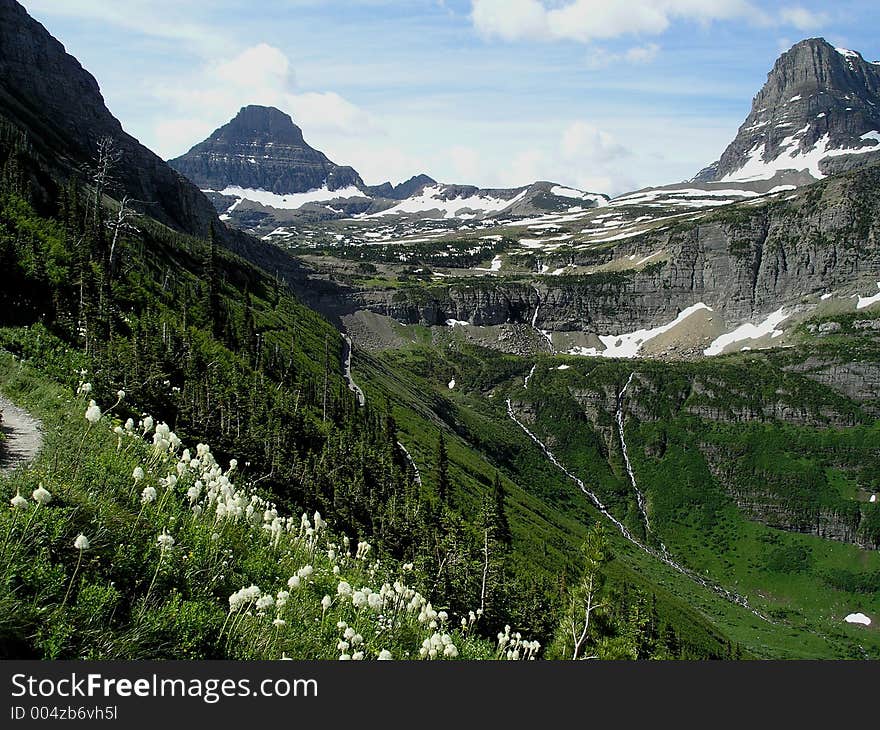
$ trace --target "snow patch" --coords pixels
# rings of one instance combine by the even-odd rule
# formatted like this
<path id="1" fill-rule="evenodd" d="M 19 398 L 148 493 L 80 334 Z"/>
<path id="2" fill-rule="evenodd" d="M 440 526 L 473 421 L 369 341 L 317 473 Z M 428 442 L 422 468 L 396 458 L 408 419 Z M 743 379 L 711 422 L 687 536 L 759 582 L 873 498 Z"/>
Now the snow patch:
<path id="1" fill-rule="evenodd" d="M 594 202 L 599 207 L 606 205 L 607 201 L 603 196 L 557 185 L 550 189 L 552 195 L 556 196 Z M 580 212 L 578 211 L 568 211 L 571 212 Z"/>
<path id="2" fill-rule="evenodd" d="M 880 293 L 872 296 L 867 297 L 863 297 L 859 296 L 857 304 L 856 309 L 859 310 L 866 308 L 880 301 Z M 880 282 L 878 282 L 878 289 L 880 289 Z"/>
<path id="3" fill-rule="evenodd" d="M 838 149 L 830 147 L 831 142 L 829 133 L 820 138 L 812 149 L 804 152 L 789 150 L 796 145 L 795 137 L 786 137 L 780 144 L 782 151 L 774 160 L 765 161 L 763 157 L 766 147 L 766 142 L 760 142 L 750 151 L 748 159 L 740 168 L 724 177 L 720 182 L 743 182 L 770 179 L 783 170 L 808 171 L 815 179 L 822 179 L 826 176 L 820 171 L 820 162 L 826 158 L 854 154 L 861 154 L 880 151 L 880 131 L 872 131 L 862 135 L 861 140 L 875 143 L 870 146 Z"/>
<path id="4" fill-rule="evenodd" d="M 494 198 L 490 196 L 473 195 L 469 197 L 458 197 L 446 200 L 442 198 L 445 187 L 438 185 L 424 188 L 421 194 L 405 200 L 389 209 L 365 217 L 372 218 L 391 215 L 437 211 L 441 212 L 446 219 L 455 218 L 457 213 L 470 211 L 487 212 L 496 212 L 508 208 L 525 197 L 527 190 L 523 191 L 512 199 Z"/>
<path id="5" fill-rule="evenodd" d="M 704 350 L 704 355 L 709 356 L 720 355 L 728 345 L 735 343 L 758 339 L 768 335 L 774 338 L 781 336 L 783 332 L 775 328 L 788 318 L 789 314 L 782 308 L 767 317 L 764 321 L 757 325 L 749 323 L 744 324 L 729 333 L 722 335 L 712 342 L 710 346 Z"/>
<path id="6" fill-rule="evenodd" d="M 637 357 L 643 345 L 656 337 L 669 331 L 683 322 L 689 317 L 699 311 L 714 311 L 704 303 L 698 303 L 685 309 L 670 323 L 651 329 L 643 329 L 630 333 L 618 335 L 600 335 L 599 339 L 605 345 L 605 349 L 600 351 L 595 348 L 580 347 L 569 350 L 568 354 L 590 357 L 620 358 L 629 359 Z"/>
<path id="7" fill-rule="evenodd" d="M 238 186 L 230 186 L 220 191 L 214 191 L 208 190 L 203 192 L 218 192 L 223 195 L 233 196 L 239 199 L 226 211 L 226 215 L 238 206 L 244 199 L 269 207 L 282 210 L 296 210 L 309 203 L 322 202 L 356 197 L 367 198 L 358 188 L 351 186 L 331 192 L 326 186 L 303 193 L 293 193 L 281 195 L 260 189 L 243 188 Z"/>
<path id="8" fill-rule="evenodd" d="M 844 620 L 848 623 L 853 624 L 858 624 L 862 625 L 867 626 L 871 625 L 871 619 L 863 613 L 859 612 L 860 613 L 851 613 L 846 616 Z"/>

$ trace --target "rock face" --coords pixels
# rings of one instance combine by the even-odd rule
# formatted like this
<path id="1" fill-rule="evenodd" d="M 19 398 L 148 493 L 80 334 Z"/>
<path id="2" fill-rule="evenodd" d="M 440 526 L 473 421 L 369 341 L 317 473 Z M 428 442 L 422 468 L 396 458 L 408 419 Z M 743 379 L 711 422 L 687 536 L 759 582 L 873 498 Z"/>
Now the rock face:
<path id="1" fill-rule="evenodd" d="M 266 191 L 280 195 L 306 192 L 325 187 L 331 191 L 354 187 L 362 190 L 365 186 L 359 175 L 353 168 L 337 165 L 305 142 L 301 129 L 294 124 L 290 116 L 273 107 L 251 105 L 243 107 L 234 119 L 218 129 L 206 140 L 198 144 L 181 157 L 172 160 L 168 163 L 202 189 L 220 191 L 231 186 Z"/>
<path id="2" fill-rule="evenodd" d="M 615 248 L 567 253 L 565 261 L 548 259 L 551 268 L 568 263 L 584 266 L 600 266 L 614 260 L 638 259 L 663 250 L 668 260 L 651 267 L 568 278 L 545 276 L 530 282 L 489 278 L 472 284 L 437 286 L 426 289 L 362 292 L 354 304 L 408 323 L 442 324 L 448 319 L 464 320 L 476 325 L 494 325 L 512 322 L 534 323 L 537 328 L 559 332 L 581 331 L 615 335 L 669 323 L 684 309 L 702 301 L 730 326 L 762 318 L 784 306 L 797 307 L 803 298 L 860 286 L 863 292 L 875 291 L 880 271 L 880 165 L 824 181 L 800 191 L 793 199 L 754 207 L 719 211 L 703 220 L 621 241 Z"/>
<path id="3" fill-rule="evenodd" d="M 425 174 L 421 174 L 411 178 L 406 181 L 394 186 L 389 182 L 376 186 L 368 186 L 365 191 L 372 197 L 393 200 L 403 200 L 418 194 L 427 187 L 437 185 L 437 181 Z"/>
<path id="4" fill-rule="evenodd" d="M 810 178 L 815 179 L 865 163 L 864 154 L 880 160 L 880 64 L 866 62 L 859 53 L 834 47 L 820 37 L 799 42 L 778 59 L 765 85 L 753 101 L 751 113 L 719 160 L 702 171 L 694 178 L 694 182 L 733 181 L 754 179 L 759 175 L 769 179 L 777 169 L 807 170 Z M 858 154 L 841 154 L 849 150 Z"/>
<path id="5" fill-rule="evenodd" d="M 13 0 L 0 0 L 0 115 L 28 133 L 30 141 L 60 175 L 66 176 L 93 160 L 98 142 L 102 137 L 111 137 L 121 153 L 120 164 L 115 172 L 120 190 L 140 202 L 145 212 L 176 229 L 196 235 L 205 235 L 216 214 L 211 204 L 190 182 L 170 168 L 158 157 L 125 132 L 106 107 L 96 81 L 43 26 L 29 16 L 23 7 Z"/>

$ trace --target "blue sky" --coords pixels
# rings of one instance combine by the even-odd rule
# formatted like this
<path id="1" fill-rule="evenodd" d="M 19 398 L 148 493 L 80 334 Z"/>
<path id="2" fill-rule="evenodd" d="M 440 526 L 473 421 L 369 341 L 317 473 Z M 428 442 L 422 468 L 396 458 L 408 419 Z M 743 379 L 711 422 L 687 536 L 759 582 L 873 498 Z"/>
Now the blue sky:
<path id="1" fill-rule="evenodd" d="M 337 163 L 354 165 L 368 183 L 397 182 L 423 171 L 442 181 L 504 188 L 546 178 L 583 189 L 613 193 L 686 179 L 717 158 L 736 132 L 778 54 L 804 37 L 823 36 L 837 45 L 861 51 L 869 61 L 880 57 L 880 3 L 860 0 L 771 2 L 748 0 L 406 0 L 209 0 L 23 0 L 24 6 L 96 76 L 111 110 L 131 133 L 166 159 L 184 152 L 251 102 L 275 105 L 291 114 L 309 141 Z"/>

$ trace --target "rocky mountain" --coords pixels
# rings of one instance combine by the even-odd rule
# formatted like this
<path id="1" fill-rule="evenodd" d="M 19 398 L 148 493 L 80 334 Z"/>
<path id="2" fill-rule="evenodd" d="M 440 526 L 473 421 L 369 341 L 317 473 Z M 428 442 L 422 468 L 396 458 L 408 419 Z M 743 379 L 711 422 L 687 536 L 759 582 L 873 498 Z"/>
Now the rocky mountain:
<path id="1" fill-rule="evenodd" d="M 273 107 L 247 106 L 232 120 L 184 155 L 170 161 L 170 165 L 186 176 L 208 195 L 223 218 L 252 233 L 265 235 L 294 221 L 320 221 L 359 216 L 412 216 L 428 218 L 473 218 L 503 213 L 509 215 L 532 215 L 549 210 L 559 211 L 575 206 L 584 208 L 602 205 L 608 200 L 606 196 L 572 189 L 546 182 L 510 189 L 482 189 L 476 186 L 443 184 L 422 173 L 396 185 L 388 182 L 368 187 L 354 168 L 335 164 L 323 153 L 309 146 L 289 115 Z"/>
<path id="2" fill-rule="evenodd" d="M 408 180 L 397 185 L 392 185 L 389 181 L 377 186 L 369 186 L 365 190 L 371 197 L 398 200 L 402 200 L 412 196 L 420 192 L 426 187 L 436 185 L 437 181 L 425 174 L 421 174 L 411 178 Z"/>
<path id="3" fill-rule="evenodd" d="M 511 349 L 517 352 L 547 351 L 599 357 L 692 358 L 785 345 L 795 339 L 801 322 L 815 316 L 853 316 L 872 322 L 879 305 L 880 258 L 876 244 L 880 234 L 880 164 L 830 177 L 809 187 L 690 214 L 687 220 L 674 213 L 654 224 L 633 223 L 596 239 L 584 232 L 574 244 L 561 243 L 554 229 L 544 238 L 498 240 L 483 260 L 495 257 L 492 268 L 473 268 L 464 281 L 452 264 L 444 268 L 441 259 L 413 258 L 398 268 L 431 265 L 434 279 L 421 286 L 353 289 L 314 304 L 345 319 L 360 311 L 385 316 L 407 325 L 452 326 L 483 344 L 510 351 L 503 328 L 518 327 L 530 335 Z M 623 211 L 613 203 L 598 218 L 576 220 L 578 229 L 610 222 Z M 541 270 L 525 270 L 521 263 L 527 255 L 536 258 Z M 474 246 L 492 244 L 477 232 L 469 241 Z M 389 250 L 388 258 L 405 255 L 406 247 Z M 330 266 L 325 256 L 314 265 Z M 636 205 L 630 216 L 646 210 Z"/>
<path id="4" fill-rule="evenodd" d="M 94 161 L 98 140 L 110 136 L 121 156 L 115 174 L 119 194 L 129 194 L 151 216 L 179 230 L 204 236 L 211 220 L 216 220 L 216 214 L 209 201 L 187 180 L 126 132 L 106 107 L 95 78 L 83 68 L 43 26 L 28 15 L 24 8 L 13 0 L 0 0 L 0 115 L 15 126 L 28 132 L 30 142 L 60 175 L 82 174 L 83 167 Z"/>
<path id="5" fill-rule="evenodd" d="M 820 37 L 799 42 L 777 60 L 763 88 L 753 100 L 752 109 L 735 138 L 717 161 L 699 173 L 692 182 L 740 182 L 774 179 L 781 184 L 803 184 L 852 167 L 880 159 L 880 64 L 867 62 L 858 52 L 833 46 Z"/>
<path id="6" fill-rule="evenodd" d="M 260 190 L 279 195 L 302 193 L 320 189 L 330 192 L 351 189 L 355 192 L 366 187 L 354 168 L 337 165 L 305 142 L 301 129 L 294 124 L 290 116 L 273 107 L 250 105 L 242 108 L 235 117 L 185 154 L 168 162 L 171 166 L 204 190 L 222 192 L 228 189 Z"/>

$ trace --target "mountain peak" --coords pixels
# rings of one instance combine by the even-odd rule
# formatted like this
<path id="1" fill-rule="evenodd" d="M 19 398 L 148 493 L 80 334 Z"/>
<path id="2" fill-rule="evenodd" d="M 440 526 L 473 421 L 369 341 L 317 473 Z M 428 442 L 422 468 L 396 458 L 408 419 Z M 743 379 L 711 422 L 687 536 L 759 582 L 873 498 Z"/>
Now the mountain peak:
<path id="1" fill-rule="evenodd" d="M 866 153 L 872 158 L 880 152 L 880 66 L 866 62 L 859 52 L 834 46 L 822 38 L 811 38 L 798 42 L 777 59 L 763 87 L 753 100 L 751 111 L 733 141 L 718 161 L 698 174 L 694 182 L 741 182 L 772 178 L 785 171 L 794 171 L 786 182 L 797 184 L 819 179 L 830 173 L 867 160 Z"/>
<path id="2" fill-rule="evenodd" d="M 305 145 L 302 131 L 293 121 L 290 115 L 274 107 L 257 105 L 248 105 L 241 108 L 237 115 L 228 123 L 217 131 L 256 141 L 261 141 L 299 145 Z"/>
<path id="3" fill-rule="evenodd" d="M 172 166 L 204 190 L 221 191 L 231 188 L 261 190 L 280 195 L 308 192 L 323 188 L 333 191 L 354 187 L 363 188 L 364 184 L 357 172 L 351 168 L 337 165 L 306 143 L 301 130 L 285 112 L 270 106 L 250 105 L 242 107 L 236 116 L 184 155 L 170 161 Z"/>

